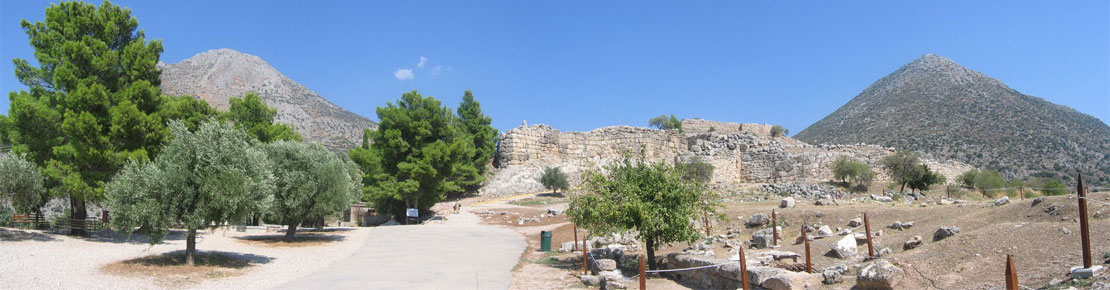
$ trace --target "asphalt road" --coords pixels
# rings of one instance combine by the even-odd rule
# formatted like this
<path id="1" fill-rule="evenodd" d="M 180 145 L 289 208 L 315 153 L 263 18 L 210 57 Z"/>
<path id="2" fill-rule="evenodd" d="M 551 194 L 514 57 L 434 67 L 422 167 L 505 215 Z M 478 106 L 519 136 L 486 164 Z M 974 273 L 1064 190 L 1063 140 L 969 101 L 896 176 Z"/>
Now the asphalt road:
<path id="1" fill-rule="evenodd" d="M 479 218 L 471 213 L 465 212 L 450 216 L 446 223 L 406 226 L 386 226 L 373 229 L 362 247 L 351 256 L 332 265 L 325 269 L 283 285 L 279 289 L 507 289 L 511 281 L 511 271 L 516 265 L 526 247 L 523 237 L 509 229 L 480 224 Z"/>

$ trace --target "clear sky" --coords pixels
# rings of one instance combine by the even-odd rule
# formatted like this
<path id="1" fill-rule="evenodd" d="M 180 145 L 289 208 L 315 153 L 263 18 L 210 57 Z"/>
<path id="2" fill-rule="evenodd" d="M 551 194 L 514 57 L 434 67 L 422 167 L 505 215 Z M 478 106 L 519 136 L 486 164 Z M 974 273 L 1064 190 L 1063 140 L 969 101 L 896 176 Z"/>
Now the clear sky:
<path id="1" fill-rule="evenodd" d="M 876 80 L 926 53 L 936 53 L 1000 80 L 1019 91 L 1110 121 L 1110 2 L 1104 1 L 651 1 L 122 1 L 113 2 L 132 9 L 147 37 L 164 40 L 163 62 L 177 62 L 209 49 L 230 48 L 261 57 L 289 77 L 353 112 L 376 120 L 374 109 L 412 89 L 444 100 L 448 106 L 456 107 L 463 91 L 470 88 L 502 132 L 523 122 L 544 123 L 563 130 L 586 130 L 609 125 L 645 125 L 650 117 L 669 112 L 679 117 L 780 124 L 797 132 L 835 110 Z M 50 1 L 0 0 L 0 92 L 24 89 L 15 79 L 11 58 L 34 59 L 19 20 L 41 20 Z M 8 112 L 9 99 L 0 99 L 0 112 Z"/>

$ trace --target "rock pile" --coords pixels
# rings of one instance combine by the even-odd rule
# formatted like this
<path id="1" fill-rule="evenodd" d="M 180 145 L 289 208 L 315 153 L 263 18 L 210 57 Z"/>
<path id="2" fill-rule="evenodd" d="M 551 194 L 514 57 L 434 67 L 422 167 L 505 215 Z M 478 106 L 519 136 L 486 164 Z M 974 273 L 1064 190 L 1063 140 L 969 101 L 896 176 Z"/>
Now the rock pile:
<path id="1" fill-rule="evenodd" d="M 850 197 L 851 193 L 840 190 L 832 186 L 817 184 L 787 183 L 780 183 L 776 184 L 767 184 L 760 187 L 759 190 L 765 192 L 775 195 L 784 196 L 790 196 L 802 198 L 815 199 L 829 198 L 838 199 Z"/>

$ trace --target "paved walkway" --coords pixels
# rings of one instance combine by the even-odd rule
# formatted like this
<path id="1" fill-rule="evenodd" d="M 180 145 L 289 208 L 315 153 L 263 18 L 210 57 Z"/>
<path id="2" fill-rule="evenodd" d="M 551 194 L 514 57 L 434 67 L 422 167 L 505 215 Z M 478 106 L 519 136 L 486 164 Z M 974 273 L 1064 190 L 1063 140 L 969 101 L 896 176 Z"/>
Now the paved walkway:
<path id="1" fill-rule="evenodd" d="M 446 223 L 405 226 L 387 226 L 374 228 L 364 245 L 351 256 L 332 265 L 328 268 L 283 285 L 280 289 L 508 289 L 512 278 L 511 270 L 516 266 L 526 246 L 522 237 L 510 229 L 480 224 L 480 218 L 469 212 L 451 215 Z"/>

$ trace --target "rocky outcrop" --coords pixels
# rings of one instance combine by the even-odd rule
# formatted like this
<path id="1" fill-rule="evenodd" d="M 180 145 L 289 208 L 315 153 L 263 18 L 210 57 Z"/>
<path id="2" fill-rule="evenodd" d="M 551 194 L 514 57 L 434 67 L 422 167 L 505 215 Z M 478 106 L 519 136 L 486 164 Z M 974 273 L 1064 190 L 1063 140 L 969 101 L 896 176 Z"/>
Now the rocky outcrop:
<path id="1" fill-rule="evenodd" d="M 525 180 L 524 176 L 536 176 L 547 166 L 560 166 L 575 184 L 581 171 L 597 169 L 620 159 L 623 154 L 642 155 L 648 160 L 672 163 L 700 160 L 714 165 L 711 187 L 727 189 L 745 183 L 794 182 L 811 183 L 832 180 L 832 163 L 842 155 L 869 164 L 877 170 L 880 158 L 893 153 L 893 149 L 869 145 L 830 145 L 814 146 L 786 137 L 770 137 L 770 125 L 726 123 L 703 120 L 685 120 L 683 124 L 684 132 L 625 126 L 605 127 L 586 132 L 563 132 L 546 125 L 521 126 L 504 132 L 499 138 L 499 147 L 494 164 L 498 170 L 481 194 L 499 195 L 528 192 L 543 189 L 537 181 Z M 926 164 L 952 180 L 971 167 L 961 164 L 926 160 Z M 886 180 L 885 174 L 880 173 L 876 179 Z"/>

